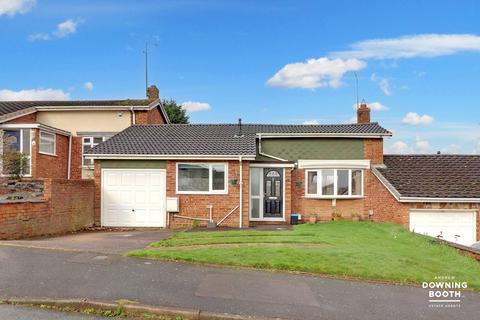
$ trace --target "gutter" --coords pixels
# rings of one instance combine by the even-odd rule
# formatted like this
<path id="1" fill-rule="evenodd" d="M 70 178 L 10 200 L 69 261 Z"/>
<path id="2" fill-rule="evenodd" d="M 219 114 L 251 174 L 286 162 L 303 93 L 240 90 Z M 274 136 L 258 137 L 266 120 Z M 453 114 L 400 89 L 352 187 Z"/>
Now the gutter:
<path id="1" fill-rule="evenodd" d="M 255 160 L 255 156 L 249 155 L 177 155 L 143 155 L 139 154 L 131 155 L 109 154 L 85 154 L 84 156 L 89 159 L 108 159 L 131 160 L 170 160 L 175 159 L 198 160 L 238 160 L 240 156 L 244 160 Z"/>
<path id="2" fill-rule="evenodd" d="M 136 119 L 135 112 L 133 106 L 130 108 L 131 114 L 131 124 L 134 125 L 136 124 Z"/>
<path id="3" fill-rule="evenodd" d="M 426 202 L 435 203 L 445 203 L 443 202 L 452 203 L 480 203 L 480 198 L 446 198 L 424 197 L 408 197 L 402 196 L 398 190 L 374 167 L 371 167 L 372 172 L 384 186 L 394 197 L 398 202 L 403 203 L 422 203 Z"/>
<path id="4" fill-rule="evenodd" d="M 391 137 L 393 133 L 386 133 L 370 134 L 366 133 L 362 134 L 342 133 L 283 133 L 285 134 L 277 133 L 257 133 L 257 136 L 265 138 L 286 138 L 290 137 L 301 138 L 324 137 L 329 137 L 336 138 L 334 137 L 349 138 L 376 138 Z"/>
<path id="5" fill-rule="evenodd" d="M 240 176 L 239 180 L 240 188 L 239 193 L 240 191 L 239 198 L 239 215 L 240 213 L 239 220 L 239 227 L 240 229 L 243 228 L 243 171 L 242 156 L 239 156 L 239 163 L 240 169 L 239 167 Z"/>

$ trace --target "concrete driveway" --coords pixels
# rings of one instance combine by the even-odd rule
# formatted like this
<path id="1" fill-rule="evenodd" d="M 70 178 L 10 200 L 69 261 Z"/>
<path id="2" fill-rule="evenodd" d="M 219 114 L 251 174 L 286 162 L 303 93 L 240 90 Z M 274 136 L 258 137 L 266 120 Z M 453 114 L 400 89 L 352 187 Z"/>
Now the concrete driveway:
<path id="1" fill-rule="evenodd" d="M 144 248 L 154 241 L 158 241 L 169 237 L 173 232 L 167 229 L 145 229 L 141 230 L 121 231 L 99 231 L 83 232 L 54 237 L 42 238 L 23 240 L 14 240 L 0 241 L 0 245 L 4 245 L 44 249 L 52 249 L 72 251 L 92 252 L 106 254 L 122 254 L 132 250 Z"/>

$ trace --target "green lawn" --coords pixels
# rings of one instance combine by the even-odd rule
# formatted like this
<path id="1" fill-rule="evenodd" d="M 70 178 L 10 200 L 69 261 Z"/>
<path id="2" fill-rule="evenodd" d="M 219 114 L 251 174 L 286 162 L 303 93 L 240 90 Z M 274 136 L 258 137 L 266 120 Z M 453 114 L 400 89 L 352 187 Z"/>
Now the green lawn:
<path id="1" fill-rule="evenodd" d="M 279 270 L 298 271 L 356 278 L 418 284 L 423 281 L 434 281 L 436 276 L 455 276 L 457 281 L 467 281 L 470 288 L 480 290 L 480 263 L 460 254 L 448 246 L 436 243 L 425 237 L 413 234 L 398 225 L 361 222 L 340 221 L 318 224 L 297 225 L 292 231 L 265 231 L 245 230 L 210 232 L 181 232 L 166 240 L 150 244 L 151 248 L 129 252 L 130 256 L 158 259 L 176 260 L 200 263 L 227 265 Z"/>

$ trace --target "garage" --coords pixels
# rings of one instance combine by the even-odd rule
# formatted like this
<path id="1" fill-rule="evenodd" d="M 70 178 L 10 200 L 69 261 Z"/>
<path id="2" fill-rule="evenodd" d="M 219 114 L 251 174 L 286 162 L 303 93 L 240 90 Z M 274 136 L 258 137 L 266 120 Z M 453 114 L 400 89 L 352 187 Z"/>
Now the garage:
<path id="1" fill-rule="evenodd" d="M 472 245 L 476 239 L 476 211 L 472 210 L 422 210 L 410 210 L 410 230 L 417 233 L 435 237 L 441 235 L 442 239 L 468 246 Z"/>
<path id="2" fill-rule="evenodd" d="M 115 227 L 166 227 L 166 173 L 165 169 L 102 169 L 102 185 L 101 222 L 102 226 Z"/>

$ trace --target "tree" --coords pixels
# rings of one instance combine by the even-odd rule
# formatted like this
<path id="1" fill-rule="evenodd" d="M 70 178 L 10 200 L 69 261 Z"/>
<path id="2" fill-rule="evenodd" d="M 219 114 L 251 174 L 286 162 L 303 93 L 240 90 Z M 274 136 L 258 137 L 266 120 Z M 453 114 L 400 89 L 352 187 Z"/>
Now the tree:
<path id="1" fill-rule="evenodd" d="M 162 103 L 171 123 L 176 124 L 188 124 L 189 122 L 189 117 L 186 113 L 186 110 L 182 108 L 182 106 L 177 104 L 176 100 L 170 99 L 168 100 L 163 100 Z"/>

